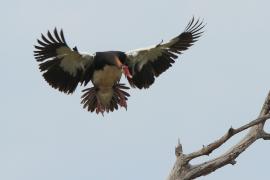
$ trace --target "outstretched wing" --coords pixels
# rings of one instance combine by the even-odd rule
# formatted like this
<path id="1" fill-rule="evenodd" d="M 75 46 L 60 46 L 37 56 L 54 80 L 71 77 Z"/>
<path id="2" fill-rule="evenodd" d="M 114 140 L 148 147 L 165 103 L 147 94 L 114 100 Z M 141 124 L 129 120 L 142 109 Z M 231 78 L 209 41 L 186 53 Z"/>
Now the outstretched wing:
<path id="1" fill-rule="evenodd" d="M 127 58 L 127 62 L 126 62 L 133 77 L 132 79 L 128 79 L 131 86 L 140 88 L 147 88 L 154 83 L 155 77 L 157 77 L 162 73 L 172 66 L 172 64 L 177 57 L 185 50 L 186 50 L 196 42 L 203 32 L 202 30 L 205 26 L 202 21 L 199 20 L 195 21 L 194 16 L 185 29 L 183 33 L 176 37 L 165 43 L 161 43 L 152 47 L 148 48 L 139 49 L 126 52 Z"/>
<path id="2" fill-rule="evenodd" d="M 74 92 L 79 82 L 84 83 L 88 83 L 93 73 L 93 69 L 92 67 L 94 57 L 92 55 L 79 53 L 76 47 L 72 49 L 68 46 L 65 40 L 64 35 L 62 29 L 58 35 L 58 32 L 55 27 L 53 35 L 48 31 L 46 38 L 42 33 L 41 36 L 42 40 L 37 40 L 39 46 L 34 46 L 36 50 L 34 52 L 35 59 L 40 62 L 39 67 L 45 79 L 52 87 L 57 89 L 68 94 Z"/>

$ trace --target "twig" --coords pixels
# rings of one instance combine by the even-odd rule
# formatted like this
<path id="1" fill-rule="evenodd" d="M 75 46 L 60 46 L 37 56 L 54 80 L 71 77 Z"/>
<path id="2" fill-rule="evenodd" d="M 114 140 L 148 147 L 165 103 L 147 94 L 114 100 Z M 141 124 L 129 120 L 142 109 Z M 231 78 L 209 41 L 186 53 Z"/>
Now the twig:
<path id="1" fill-rule="evenodd" d="M 265 132 L 264 130 L 261 134 L 261 138 L 263 138 L 265 140 L 270 140 L 270 134 Z"/>
<path id="2" fill-rule="evenodd" d="M 195 152 L 191 153 L 186 156 L 188 162 L 189 161 L 193 159 L 204 155 L 208 155 L 214 151 L 214 150 L 218 148 L 226 142 L 233 136 L 253 126 L 266 121 L 266 120 L 270 118 L 270 116 L 269 114 L 262 117 L 256 119 L 247 124 L 240 127 L 236 129 L 232 128 L 232 127 L 228 130 L 226 134 L 217 140 L 210 144 Z"/>

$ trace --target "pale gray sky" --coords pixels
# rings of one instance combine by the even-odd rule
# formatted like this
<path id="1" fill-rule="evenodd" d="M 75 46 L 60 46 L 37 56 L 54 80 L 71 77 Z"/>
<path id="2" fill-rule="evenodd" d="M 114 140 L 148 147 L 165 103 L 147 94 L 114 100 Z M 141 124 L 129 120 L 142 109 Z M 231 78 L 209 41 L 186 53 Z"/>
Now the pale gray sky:
<path id="1" fill-rule="evenodd" d="M 237 127 L 255 118 L 258 114 L 265 97 L 270 87 L 270 61 L 269 57 L 270 27 L 270 2 L 266 0 L 228 0 L 224 1 L 208 0 L 170 0 L 166 1 L 148 0 L 139 0 L 135 1 L 121 0 L 110 1 L 100 0 L 56 1 L 11 0 L 0 3 L 0 39 L 1 59 L 0 64 L 1 98 L 0 131 L 0 179 L 7 180 L 72 180 L 76 179 L 117 180 L 140 180 L 149 179 L 162 180 L 166 178 L 175 161 L 174 148 L 180 136 L 185 152 L 190 152 L 222 135 L 231 125 Z M 71 46 L 77 45 L 79 50 L 89 52 L 108 50 L 129 50 L 151 45 L 180 34 L 193 15 L 204 19 L 207 24 L 204 36 L 179 58 L 172 68 L 161 75 L 149 90 L 141 90 L 133 89 L 129 91 L 128 111 L 121 110 L 102 116 L 86 112 L 80 104 L 81 87 L 71 97 L 52 89 L 44 80 L 33 57 L 33 45 L 42 33 L 57 26 L 64 29 L 67 42 Z M 269 179 L 270 143 L 265 141 L 259 141 L 239 157 L 235 166 L 227 166 L 202 179 L 212 180 L 239 179 Z M 239 137 L 229 142 L 236 142 Z"/>

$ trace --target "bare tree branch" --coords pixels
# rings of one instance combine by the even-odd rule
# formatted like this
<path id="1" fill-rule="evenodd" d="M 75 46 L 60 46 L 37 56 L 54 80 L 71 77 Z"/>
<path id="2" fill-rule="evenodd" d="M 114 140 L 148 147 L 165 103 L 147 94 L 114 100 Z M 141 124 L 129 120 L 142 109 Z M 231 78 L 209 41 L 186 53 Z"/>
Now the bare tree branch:
<path id="1" fill-rule="evenodd" d="M 201 149 L 195 152 L 191 153 L 186 156 L 187 161 L 189 161 L 195 158 L 205 155 L 209 155 L 214 150 L 218 148 L 222 145 L 233 136 L 238 133 L 243 131 L 253 126 L 263 122 L 268 119 L 270 118 L 270 115 L 266 115 L 264 116 L 254 120 L 249 123 L 245 125 L 240 127 L 241 128 L 233 129 L 232 127 L 228 130 L 226 134 L 214 142 L 206 146 L 205 146 Z"/>
<path id="2" fill-rule="evenodd" d="M 236 162 L 236 158 L 258 139 L 270 140 L 270 134 L 265 132 L 263 128 L 266 120 L 270 119 L 270 112 L 269 114 L 270 106 L 270 92 L 269 92 L 261 110 L 260 114 L 258 118 L 236 129 L 232 128 L 232 127 L 227 131 L 225 135 L 213 142 L 197 151 L 186 155 L 183 152 L 182 146 L 179 142 L 176 148 L 176 156 L 177 158 L 174 166 L 167 180 L 187 180 L 194 179 L 198 177 L 206 175 L 226 165 L 230 164 L 234 165 Z M 190 161 L 198 157 L 211 154 L 215 150 L 217 149 L 232 137 L 236 134 L 248 129 L 250 129 L 248 133 L 236 144 L 230 149 L 226 152 L 218 157 L 202 163 L 201 164 L 193 165 L 190 164 Z"/>

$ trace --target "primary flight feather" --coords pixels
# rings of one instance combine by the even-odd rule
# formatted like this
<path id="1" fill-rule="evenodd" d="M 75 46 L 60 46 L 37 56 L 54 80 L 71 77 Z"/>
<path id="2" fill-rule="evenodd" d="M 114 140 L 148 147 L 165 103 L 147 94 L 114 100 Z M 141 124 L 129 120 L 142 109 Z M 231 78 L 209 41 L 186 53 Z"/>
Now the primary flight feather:
<path id="1" fill-rule="evenodd" d="M 91 81 L 94 86 L 83 90 L 82 101 L 83 106 L 89 111 L 99 113 L 114 111 L 118 106 L 127 108 L 127 98 L 130 95 L 124 91 L 130 88 L 119 82 L 123 73 L 132 87 L 136 87 L 140 89 L 150 87 L 158 76 L 169 68 L 183 51 L 186 50 L 196 42 L 203 32 L 204 25 L 202 21 L 192 18 L 185 29 L 181 34 L 167 42 L 163 42 L 151 47 L 128 51 L 129 52 L 115 51 L 97 52 L 93 54 L 79 52 L 77 47 L 71 48 L 67 45 L 63 31 L 58 32 L 56 27 L 53 32 L 48 31 L 47 36 L 41 35 L 41 40 L 37 40 L 38 45 L 34 46 L 35 48 L 34 54 L 35 58 L 39 63 L 39 67 L 46 81 L 54 88 L 62 92 L 69 94 L 74 92 L 79 83 L 86 85 Z"/>

